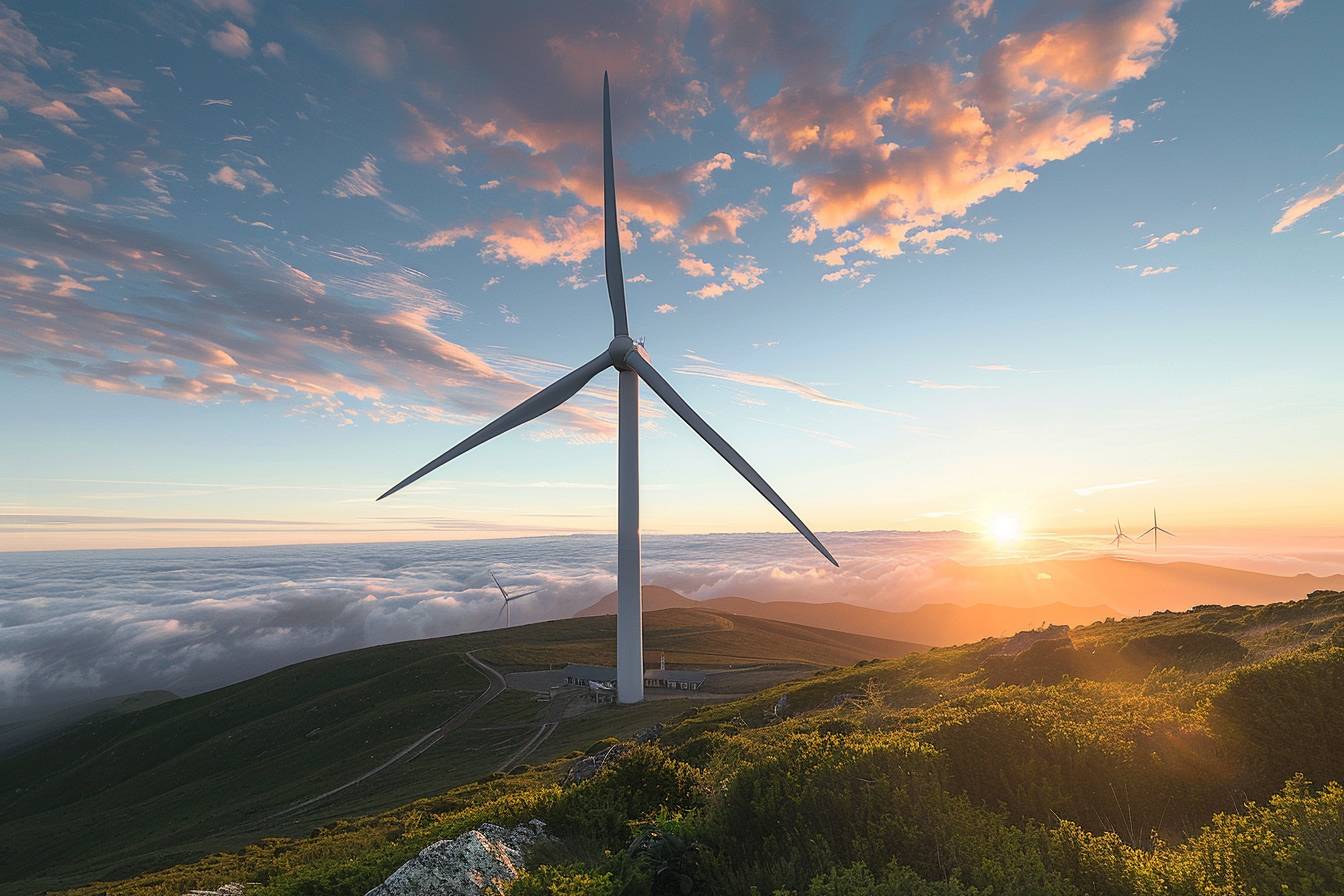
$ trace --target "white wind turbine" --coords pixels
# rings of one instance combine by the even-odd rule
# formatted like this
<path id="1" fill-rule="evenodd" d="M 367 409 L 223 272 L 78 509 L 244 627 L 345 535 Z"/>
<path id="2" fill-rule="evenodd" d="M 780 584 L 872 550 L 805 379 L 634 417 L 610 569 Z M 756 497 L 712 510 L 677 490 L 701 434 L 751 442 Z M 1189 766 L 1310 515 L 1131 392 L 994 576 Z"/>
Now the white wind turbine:
<path id="1" fill-rule="evenodd" d="M 509 628 L 509 605 L 515 600 L 538 593 L 540 589 L 534 589 L 527 591 L 513 594 L 509 594 L 499 582 L 492 569 L 490 573 L 495 584 L 501 595 L 503 603 L 495 621 L 497 625 L 500 616 L 503 616 L 506 628 Z"/>
<path id="2" fill-rule="evenodd" d="M 433 460 L 384 493 L 378 500 L 389 496 L 473 448 L 550 411 L 578 393 L 597 374 L 613 367 L 618 371 L 618 515 L 617 696 L 621 704 L 643 701 L 643 668 L 638 475 L 638 391 L 640 379 L 761 494 L 832 564 L 839 565 L 823 544 L 764 479 L 741 456 L 691 408 L 651 364 L 645 348 L 630 337 L 627 320 L 616 205 L 612 148 L 609 85 L 604 73 L 603 99 L 605 252 L 606 284 L 613 316 L 614 337 L 600 355 L 551 384 Z"/>

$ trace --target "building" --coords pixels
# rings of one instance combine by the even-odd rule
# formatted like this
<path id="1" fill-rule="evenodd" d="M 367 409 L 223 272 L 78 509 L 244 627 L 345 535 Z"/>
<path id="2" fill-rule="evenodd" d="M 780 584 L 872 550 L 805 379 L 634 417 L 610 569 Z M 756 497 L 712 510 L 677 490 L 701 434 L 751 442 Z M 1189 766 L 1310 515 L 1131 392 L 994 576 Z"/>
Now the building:
<path id="1" fill-rule="evenodd" d="M 660 688 L 697 691 L 703 687 L 706 679 L 706 674 L 702 672 L 685 670 L 668 670 L 666 666 L 666 659 L 662 656 L 658 669 L 645 670 L 644 675 L 644 683 L 646 688 Z"/>
<path id="2" fill-rule="evenodd" d="M 600 682 L 591 680 L 588 682 L 589 698 L 596 703 L 601 704 L 609 704 L 615 702 L 616 692 L 614 682 Z"/>
<path id="3" fill-rule="evenodd" d="M 567 664 L 563 671 L 566 685 L 587 685 L 591 682 L 596 682 L 610 684 L 616 682 L 616 669 L 611 667 L 604 667 L 573 664 Z"/>

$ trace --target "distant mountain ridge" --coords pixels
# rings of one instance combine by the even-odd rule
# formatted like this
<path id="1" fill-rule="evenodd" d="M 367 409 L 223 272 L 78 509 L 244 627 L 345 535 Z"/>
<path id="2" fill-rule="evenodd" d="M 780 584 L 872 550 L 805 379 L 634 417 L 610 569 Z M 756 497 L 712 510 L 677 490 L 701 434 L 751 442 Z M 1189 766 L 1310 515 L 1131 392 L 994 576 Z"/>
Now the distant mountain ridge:
<path id="1" fill-rule="evenodd" d="M 984 604 L 965 606 L 954 604 L 929 604 L 912 611 L 889 611 L 841 602 L 760 601 L 736 596 L 694 600 L 662 586 L 646 585 L 643 589 L 643 604 L 645 612 L 674 608 L 700 608 L 755 618 L 762 618 L 842 632 L 937 646 L 946 646 L 1006 635 L 1042 624 L 1083 625 L 1120 614 L 1106 606 L 1079 607 L 1058 603 L 1023 608 Z M 594 604 L 575 614 L 576 618 L 615 614 L 616 596 L 613 591 Z"/>
<path id="2" fill-rule="evenodd" d="M 841 631 L 942 646 L 1007 635 L 1045 623 L 1077 626 L 1116 616 L 1144 615 L 1159 610 L 1182 611 L 1202 604 L 1255 605 L 1296 598 L 1314 591 L 1344 591 L 1344 575 L 1322 576 L 1307 574 L 1283 576 L 1188 562 L 1156 563 L 1120 556 L 988 565 L 967 565 L 948 560 L 933 566 L 931 575 L 920 583 L 891 593 L 891 600 L 917 609 L 894 611 L 842 602 L 773 601 L 767 596 L 752 598 L 735 596 L 695 600 L 654 584 L 644 586 L 645 609 L 701 606 L 739 615 L 768 618 Z M 615 613 L 614 592 L 574 615 L 580 617 Z"/>

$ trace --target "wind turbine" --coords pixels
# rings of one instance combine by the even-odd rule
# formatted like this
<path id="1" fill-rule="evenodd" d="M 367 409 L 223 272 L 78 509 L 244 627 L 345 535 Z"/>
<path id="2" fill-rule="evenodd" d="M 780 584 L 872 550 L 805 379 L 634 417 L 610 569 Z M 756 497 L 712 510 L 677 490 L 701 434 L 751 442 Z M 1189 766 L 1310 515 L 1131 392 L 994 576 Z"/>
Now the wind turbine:
<path id="1" fill-rule="evenodd" d="M 1114 528 L 1115 535 L 1111 542 L 1118 550 L 1122 540 L 1132 542 L 1135 540 L 1124 533 L 1122 527 L 1117 517 Z"/>
<path id="2" fill-rule="evenodd" d="M 1158 547 L 1158 533 L 1166 534 L 1171 537 L 1175 537 L 1174 534 L 1162 528 L 1158 524 L 1156 511 L 1154 507 L 1153 514 L 1153 526 L 1141 535 L 1140 539 L 1145 538 L 1151 533 L 1154 539 L 1154 551 L 1156 554 Z"/>
<path id="3" fill-rule="evenodd" d="M 505 623 L 505 627 L 509 628 L 509 607 L 510 603 L 518 599 L 537 593 L 541 589 L 535 589 L 515 594 L 510 595 L 499 582 L 492 569 L 490 573 L 495 584 L 501 595 L 503 602 L 499 614 L 497 614 L 496 623 L 498 622 L 499 616 L 503 616 Z"/>
<path id="4" fill-rule="evenodd" d="M 620 251 L 611 131 L 609 84 L 604 72 L 603 107 L 605 263 L 606 283 L 613 319 L 613 338 L 600 355 L 538 392 L 430 462 L 384 493 L 378 500 L 387 497 L 479 445 L 556 408 L 576 394 L 599 373 L 614 367 L 618 372 L 618 420 L 617 697 L 622 704 L 643 701 L 643 664 L 639 516 L 638 391 L 641 380 L 790 522 L 832 565 L 839 565 L 823 544 L 774 490 L 731 445 L 715 432 L 654 368 L 644 347 L 629 336 Z"/>

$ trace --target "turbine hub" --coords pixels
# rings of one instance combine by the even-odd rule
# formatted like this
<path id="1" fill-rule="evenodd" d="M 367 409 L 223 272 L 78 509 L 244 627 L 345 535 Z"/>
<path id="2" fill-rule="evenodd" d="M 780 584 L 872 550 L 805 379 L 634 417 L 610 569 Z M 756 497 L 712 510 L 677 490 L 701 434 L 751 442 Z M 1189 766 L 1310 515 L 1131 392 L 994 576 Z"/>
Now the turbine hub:
<path id="1" fill-rule="evenodd" d="M 642 345 L 627 335 L 620 335 L 613 338 L 608 349 L 609 356 L 614 367 L 619 370 L 627 370 L 631 369 L 626 359 L 633 352 L 640 352 L 647 360 L 647 354 Z"/>

